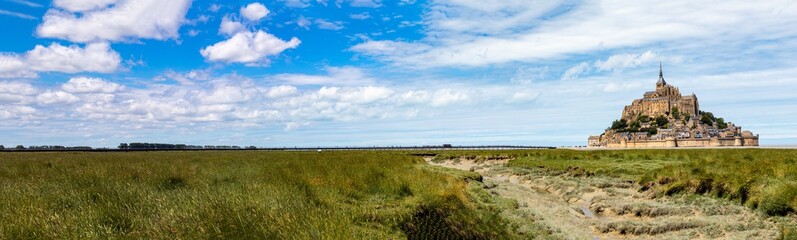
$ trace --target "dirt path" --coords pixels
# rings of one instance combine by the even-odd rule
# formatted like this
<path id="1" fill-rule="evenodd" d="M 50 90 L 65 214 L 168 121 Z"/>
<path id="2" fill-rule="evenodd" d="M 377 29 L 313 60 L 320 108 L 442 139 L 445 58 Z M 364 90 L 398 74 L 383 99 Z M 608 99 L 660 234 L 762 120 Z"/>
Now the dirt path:
<path id="1" fill-rule="evenodd" d="M 425 158 L 430 164 L 467 171 L 474 171 L 483 175 L 485 187 L 493 194 L 516 200 L 520 206 L 516 209 L 507 211 L 508 216 L 518 222 L 533 222 L 544 225 L 558 238 L 571 239 L 775 239 L 778 235 L 779 226 L 760 215 L 742 206 L 725 201 L 701 196 L 691 196 L 652 198 L 649 192 L 638 192 L 636 184 L 606 177 L 577 177 L 562 175 L 552 175 L 543 170 L 511 169 L 503 166 L 509 160 L 500 160 L 476 162 L 472 160 L 462 159 L 437 163 L 431 162 L 431 158 Z"/>

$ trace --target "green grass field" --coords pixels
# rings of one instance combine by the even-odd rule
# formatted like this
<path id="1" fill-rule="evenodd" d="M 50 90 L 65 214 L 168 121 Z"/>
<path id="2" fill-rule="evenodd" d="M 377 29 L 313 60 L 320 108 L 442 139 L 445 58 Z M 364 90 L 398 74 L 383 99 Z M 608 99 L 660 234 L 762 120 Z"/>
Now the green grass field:
<path id="1" fill-rule="evenodd" d="M 234 152 L 194 152 L 26 153 L 0 152 L 0 239 L 167 238 L 197 239 L 202 238 L 235 238 L 359 239 L 363 238 L 392 239 L 411 238 L 508 239 L 546 236 L 545 232 L 518 233 L 516 224 L 502 216 L 502 211 L 513 206 L 513 202 L 493 196 L 483 189 L 478 174 L 431 166 L 408 152 L 393 151 L 287 152 L 238 151 Z M 467 158 L 483 161 L 494 159 L 512 159 L 506 167 L 529 171 L 543 171 L 548 174 L 578 177 L 605 176 L 639 184 L 640 191 L 651 190 L 662 196 L 681 194 L 699 194 L 728 199 L 770 216 L 793 216 L 797 205 L 797 151 L 769 149 L 695 149 L 691 150 L 628 150 L 600 151 L 549 150 L 486 151 L 442 151 L 425 153 L 437 154 L 436 160 Z"/>
<path id="2" fill-rule="evenodd" d="M 0 153 L 0 239 L 170 238 L 194 239 L 203 238 L 239 239 L 286 238 L 309 239 L 376 239 L 454 237 L 466 239 L 491 238 L 516 238 L 508 223 L 501 218 L 499 203 L 468 183 L 477 180 L 479 175 L 433 168 L 419 158 L 396 152 L 150 152 L 86 153 Z"/>

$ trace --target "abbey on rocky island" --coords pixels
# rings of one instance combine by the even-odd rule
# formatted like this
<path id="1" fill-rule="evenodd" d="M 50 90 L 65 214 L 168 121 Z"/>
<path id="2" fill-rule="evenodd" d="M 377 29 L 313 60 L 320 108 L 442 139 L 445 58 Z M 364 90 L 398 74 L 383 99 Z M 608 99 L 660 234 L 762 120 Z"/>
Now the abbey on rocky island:
<path id="1" fill-rule="evenodd" d="M 716 117 L 710 112 L 705 112 L 700 110 L 697 96 L 694 94 L 683 96 L 677 87 L 667 84 L 663 76 L 663 72 L 660 64 L 660 71 L 655 91 L 644 92 L 643 98 L 633 100 L 632 105 L 625 106 L 620 119 L 613 122 L 611 126 L 602 134 L 598 136 L 589 136 L 588 141 L 588 147 L 628 148 L 687 147 L 755 146 L 759 145 L 759 136 L 746 130 L 742 131 L 740 126 Z"/>

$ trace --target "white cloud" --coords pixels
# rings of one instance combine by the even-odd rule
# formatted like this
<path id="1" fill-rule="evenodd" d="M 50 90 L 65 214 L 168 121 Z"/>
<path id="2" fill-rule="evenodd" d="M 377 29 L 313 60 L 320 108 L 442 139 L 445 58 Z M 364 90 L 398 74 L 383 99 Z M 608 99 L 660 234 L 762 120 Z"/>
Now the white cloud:
<path id="1" fill-rule="evenodd" d="M 33 16 L 27 14 L 0 9 L 0 15 L 4 15 L 11 16 L 24 19 L 32 20 L 36 20 L 37 18 Z"/>
<path id="2" fill-rule="evenodd" d="M 298 85 L 361 85 L 372 84 L 375 80 L 367 76 L 365 72 L 362 69 L 354 67 L 325 67 L 326 74 L 322 75 L 294 74 L 279 74 L 272 77 L 274 80 L 291 84 Z"/>
<path id="3" fill-rule="evenodd" d="M 35 108 L 27 106 L 0 106 L 0 119 L 6 120 L 11 119 L 30 118 L 33 114 L 37 112 Z"/>
<path id="4" fill-rule="evenodd" d="M 35 72 L 29 69 L 29 68 L 22 58 L 16 55 L 0 54 L 0 78 L 34 78 L 38 76 Z"/>
<path id="5" fill-rule="evenodd" d="M 271 34 L 259 30 L 256 32 L 239 32 L 229 39 L 204 48 L 200 52 L 205 59 L 209 61 L 219 62 L 256 64 L 268 64 L 268 57 L 277 55 L 286 50 L 297 47 L 300 43 L 299 39 L 295 37 L 288 41 L 284 41 Z"/>
<path id="6" fill-rule="evenodd" d="M 797 21 L 797 11 L 780 11 L 786 4 L 778 1 L 762 3 L 754 3 L 747 1 L 727 1 L 720 7 L 710 0 L 673 2 L 650 1 L 636 1 L 632 3 L 616 0 L 608 0 L 597 2 L 584 2 L 577 5 L 570 1 L 543 1 L 539 2 L 517 1 L 486 2 L 477 1 L 448 0 L 431 3 L 429 14 L 424 15 L 423 20 L 426 38 L 416 42 L 406 42 L 370 40 L 350 49 L 398 65 L 419 68 L 478 66 L 521 62 L 537 62 L 577 54 L 586 54 L 599 51 L 633 48 L 656 44 L 668 44 L 665 46 L 683 46 L 706 43 L 709 47 L 735 41 L 782 39 L 797 35 L 797 29 L 785 27 Z M 377 45 L 390 46 L 387 52 L 378 50 Z M 693 9 L 705 9 L 697 14 Z"/>
<path id="7" fill-rule="evenodd" d="M 214 3 L 213 5 L 212 3 L 208 9 L 208 11 L 213 12 L 214 12 L 214 13 L 219 11 L 222 7 L 220 4 L 216 4 Z"/>
<path id="8" fill-rule="evenodd" d="M 82 12 L 86 11 L 106 8 L 109 5 L 118 3 L 121 0 L 54 0 L 53 5 L 59 8 L 73 12 Z"/>
<path id="9" fill-rule="evenodd" d="M 221 25 L 220 23 L 219 33 L 230 36 L 242 31 L 246 30 L 246 28 L 241 22 L 230 20 L 227 16 L 222 19 Z"/>
<path id="10" fill-rule="evenodd" d="M 22 55 L 4 54 L 0 53 L 0 78 L 34 78 L 38 76 L 37 72 L 59 72 L 70 73 L 87 72 L 110 73 L 117 70 L 121 61 L 119 54 L 111 49 L 108 43 L 95 43 L 87 44 L 85 48 L 75 45 L 67 46 L 63 46 L 57 43 L 53 43 L 48 46 L 37 45 L 31 50 Z"/>
<path id="11" fill-rule="evenodd" d="M 442 89 L 435 92 L 431 102 L 431 106 L 439 107 L 446 106 L 457 103 L 469 100 L 467 94 L 449 89 Z"/>
<path id="12" fill-rule="evenodd" d="M 65 104 L 77 102 L 81 99 L 73 94 L 67 92 L 61 91 L 47 91 L 37 96 L 37 102 L 44 105 L 55 104 Z"/>
<path id="13" fill-rule="evenodd" d="M 595 63 L 595 67 L 600 70 L 607 71 L 613 71 L 628 68 L 635 67 L 644 64 L 652 62 L 661 59 L 656 53 L 649 51 L 646 52 L 641 54 L 616 54 L 609 57 L 605 61 L 597 60 Z"/>
<path id="14" fill-rule="evenodd" d="M 356 45 L 350 48 L 350 50 L 368 55 L 389 59 L 398 56 L 419 54 L 431 50 L 431 46 L 426 45 L 419 43 L 411 43 L 398 41 L 386 40 L 375 41 L 371 40 L 366 40 L 368 41 Z"/>
<path id="15" fill-rule="evenodd" d="M 252 3 L 240 9 L 240 14 L 245 18 L 250 21 L 255 21 L 259 20 L 264 17 L 270 12 L 263 4 L 259 3 L 255 2 L 257 3 Z"/>
<path id="16" fill-rule="evenodd" d="M 309 123 L 305 122 L 289 122 L 285 124 L 285 126 L 284 130 L 286 131 L 290 131 L 295 130 L 301 127 L 309 125 Z"/>
<path id="17" fill-rule="evenodd" d="M 519 91 L 514 93 L 513 92 L 512 98 L 508 100 L 510 101 L 508 102 L 528 102 L 536 100 L 539 96 L 540 94 L 536 92 Z"/>
<path id="18" fill-rule="evenodd" d="M 243 86 L 240 84 L 231 84 L 224 82 L 216 82 L 211 90 L 202 91 L 197 94 L 199 101 L 203 103 L 214 104 L 228 104 L 244 102 L 252 98 L 258 94 L 257 90 L 247 86 Z"/>
<path id="19" fill-rule="evenodd" d="M 274 87 L 268 89 L 265 93 L 266 96 L 270 98 L 279 98 L 295 94 L 297 92 L 297 88 L 293 86 L 287 85 L 282 85 Z"/>
<path id="20" fill-rule="evenodd" d="M 30 102 L 35 95 L 40 91 L 29 83 L 14 81 L 15 82 L 3 81 L 0 84 L 0 103 L 7 104 L 21 103 L 24 104 Z"/>
<path id="21" fill-rule="evenodd" d="M 175 81 L 182 85 L 195 85 L 194 81 L 204 81 L 210 79 L 210 70 L 193 70 L 188 72 L 184 74 L 176 72 L 172 70 L 167 70 L 164 74 L 155 78 L 156 81 L 160 81 L 170 79 Z"/>
<path id="22" fill-rule="evenodd" d="M 571 80 L 576 79 L 583 73 L 589 70 L 590 68 L 590 64 L 586 62 L 582 62 L 577 65 L 571 68 L 566 71 L 565 72 L 561 78 L 563 80 Z"/>
<path id="23" fill-rule="evenodd" d="M 94 43 L 88 44 L 84 49 L 76 45 L 62 46 L 56 42 L 47 47 L 37 45 L 33 50 L 26 52 L 26 61 L 30 66 L 31 69 L 40 72 L 53 71 L 69 73 L 86 72 L 90 72 L 109 73 L 117 70 L 121 61 L 119 54 L 111 49 L 108 43 Z"/>
<path id="24" fill-rule="evenodd" d="M 122 89 L 122 86 L 116 83 L 108 82 L 103 80 L 99 78 L 83 77 L 75 77 L 70 79 L 67 83 L 63 84 L 61 87 L 64 91 L 71 93 L 111 93 L 116 92 Z"/>
<path id="25" fill-rule="evenodd" d="M 309 29 L 309 28 L 312 23 L 311 21 L 303 16 L 300 16 L 295 22 L 296 25 L 302 28 L 310 30 Z"/>
<path id="26" fill-rule="evenodd" d="M 286 6 L 294 8 L 305 8 L 310 6 L 309 2 L 311 2 L 308 0 L 282 0 L 285 4 Z"/>
<path id="27" fill-rule="evenodd" d="M 334 30 L 340 30 L 344 28 L 343 26 L 343 22 L 341 21 L 330 21 L 323 19 L 315 19 L 314 22 L 319 29 Z"/>
<path id="28" fill-rule="evenodd" d="M 615 82 L 609 82 L 604 85 L 603 90 L 605 92 L 616 92 L 629 90 L 636 89 L 640 89 L 642 86 L 642 84 L 638 82 L 625 82 L 621 83 Z"/>
<path id="29" fill-rule="evenodd" d="M 341 94 L 340 98 L 342 101 L 362 104 L 373 103 L 373 102 L 389 98 L 393 93 L 394 91 L 390 89 L 385 87 L 366 86 L 364 87 L 359 87 L 343 94 Z"/>
<path id="30" fill-rule="evenodd" d="M 349 5 L 353 7 L 360 7 L 377 8 L 382 6 L 381 0 L 349 0 Z"/>
<path id="31" fill-rule="evenodd" d="M 363 20 L 368 19 L 372 16 L 367 12 L 363 12 L 365 13 L 354 14 L 350 14 L 349 17 L 353 19 L 359 20 Z"/>
<path id="32" fill-rule="evenodd" d="M 185 21 L 185 15 L 191 2 L 190 0 L 171 0 L 167 1 L 155 0 L 123 0 L 108 6 L 105 1 L 93 5 L 78 5 L 84 1 L 68 1 L 63 5 L 67 9 L 62 9 L 57 6 L 45 12 L 43 21 L 37 28 L 37 36 L 46 37 L 64 39 L 75 42 L 116 41 L 132 41 L 138 39 L 175 39 L 179 37 L 178 30 Z M 76 13 L 69 11 L 80 9 L 91 9 L 95 7 L 99 8 L 91 11 Z"/>
<path id="33" fill-rule="evenodd" d="M 43 7 L 42 5 L 38 3 L 25 0 L 8 0 L 11 2 L 28 6 L 28 7 L 39 8 Z"/>

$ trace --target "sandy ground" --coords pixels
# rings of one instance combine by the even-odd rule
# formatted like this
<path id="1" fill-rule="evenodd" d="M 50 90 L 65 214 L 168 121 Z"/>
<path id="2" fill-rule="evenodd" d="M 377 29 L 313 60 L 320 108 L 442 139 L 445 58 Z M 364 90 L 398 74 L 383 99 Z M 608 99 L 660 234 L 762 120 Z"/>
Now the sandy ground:
<path id="1" fill-rule="evenodd" d="M 563 175 L 554 176 L 540 170 L 511 169 L 503 166 L 509 160 L 498 160 L 477 162 L 465 159 L 437 163 L 431 162 L 431 158 L 425 158 L 430 164 L 467 171 L 474 171 L 483 175 L 485 188 L 493 194 L 516 200 L 520 207 L 505 211 L 506 216 L 523 225 L 524 223 L 542 225 L 557 238 L 570 239 L 775 239 L 779 233 L 779 225 L 767 219 L 762 215 L 737 204 L 722 200 L 701 196 L 690 196 L 653 198 L 650 192 L 639 192 L 637 184 L 606 177 L 575 177 Z M 524 225 L 519 230 L 523 231 Z"/>

